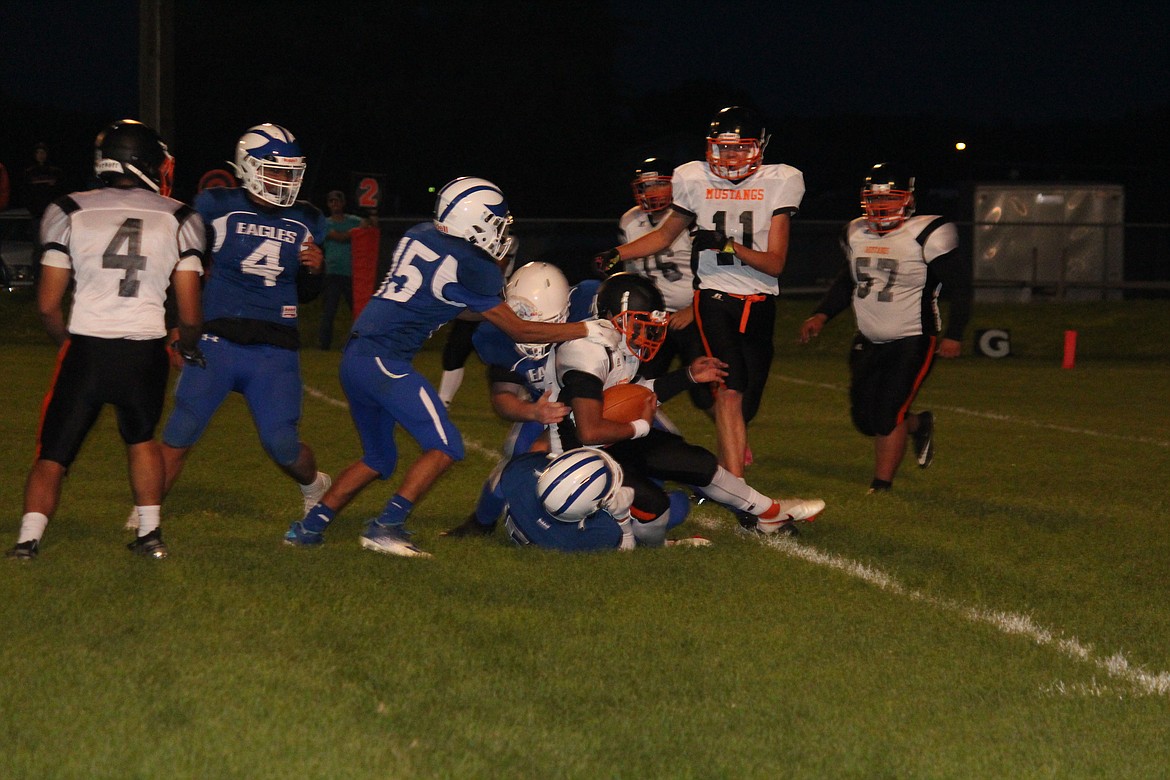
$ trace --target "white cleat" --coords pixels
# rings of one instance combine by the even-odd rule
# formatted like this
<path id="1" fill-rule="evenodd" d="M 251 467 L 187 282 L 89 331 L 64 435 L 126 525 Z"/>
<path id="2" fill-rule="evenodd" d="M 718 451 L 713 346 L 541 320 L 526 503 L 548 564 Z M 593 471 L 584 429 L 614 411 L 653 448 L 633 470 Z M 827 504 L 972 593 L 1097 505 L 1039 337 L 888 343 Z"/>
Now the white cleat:
<path id="1" fill-rule="evenodd" d="M 818 499 L 777 499 L 774 504 L 779 507 L 779 512 L 775 517 L 767 519 L 757 517 L 755 530 L 765 534 L 774 534 L 780 532 L 793 536 L 797 535 L 793 522 L 797 521 L 812 522 L 825 509 L 825 501 Z"/>
<path id="2" fill-rule="evenodd" d="M 376 552 L 403 557 L 433 558 L 431 554 L 416 547 L 410 540 L 410 532 L 405 531 L 401 526 L 382 526 L 375 521 L 371 521 L 367 526 L 367 530 L 363 534 L 360 541 L 362 547 Z"/>

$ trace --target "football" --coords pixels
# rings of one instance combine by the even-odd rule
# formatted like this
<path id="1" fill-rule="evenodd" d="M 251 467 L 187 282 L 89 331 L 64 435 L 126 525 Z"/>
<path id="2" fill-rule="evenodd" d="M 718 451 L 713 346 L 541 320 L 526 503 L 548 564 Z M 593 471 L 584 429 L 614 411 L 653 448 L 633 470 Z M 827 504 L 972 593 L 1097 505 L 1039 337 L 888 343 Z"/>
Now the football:
<path id="1" fill-rule="evenodd" d="M 629 383 L 612 386 L 603 392 L 603 409 L 602 416 L 609 421 L 628 423 L 641 418 L 646 398 L 654 395 L 650 389 L 642 385 Z"/>

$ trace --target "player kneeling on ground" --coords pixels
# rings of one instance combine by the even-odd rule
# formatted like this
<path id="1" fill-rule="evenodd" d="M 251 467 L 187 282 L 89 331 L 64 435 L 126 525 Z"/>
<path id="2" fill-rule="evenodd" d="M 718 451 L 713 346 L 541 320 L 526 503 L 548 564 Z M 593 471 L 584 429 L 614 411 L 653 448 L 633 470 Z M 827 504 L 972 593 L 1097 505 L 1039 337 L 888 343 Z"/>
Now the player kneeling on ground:
<path id="1" fill-rule="evenodd" d="M 622 272 L 605 280 L 598 289 L 596 307 L 599 318 L 610 321 L 625 338 L 615 347 L 579 342 L 562 344 L 555 349 L 553 399 L 569 406 L 573 413 L 549 428 L 554 453 L 584 445 L 604 448 L 624 468 L 624 485 L 634 488 L 632 515 L 637 523 L 672 525 L 670 514 L 679 510 L 660 484 L 668 479 L 700 490 L 705 496 L 732 509 L 744 528 L 765 533 L 797 533 L 793 521 L 814 519 L 825 507 L 823 500 L 770 499 L 721 466 L 714 454 L 652 424 L 658 402 L 667 400 L 695 383 L 721 381 L 727 365 L 714 357 L 698 357 L 688 366 L 651 381 L 637 382 L 654 391 L 646 396 L 641 415 L 631 421 L 608 419 L 604 413 L 605 390 L 637 379 L 642 362 L 652 360 L 665 336 L 668 321 L 661 294 L 646 278 Z"/>
<path id="2" fill-rule="evenodd" d="M 664 545 L 665 523 L 655 527 L 633 522 L 631 515 L 634 489 L 622 485 L 623 471 L 620 465 L 602 450 L 584 447 L 572 450 L 552 459 L 544 453 L 528 453 L 512 459 L 503 470 L 501 482 L 508 497 L 505 526 L 511 539 L 518 544 L 566 551 L 631 550 L 638 546 L 660 546 Z M 711 542 L 701 537 L 665 542 L 669 545 L 707 546 Z M 686 514 L 686 503 L 684 499 L 681 513 L 670 521 L 673 526 L 682 522 Z"/>

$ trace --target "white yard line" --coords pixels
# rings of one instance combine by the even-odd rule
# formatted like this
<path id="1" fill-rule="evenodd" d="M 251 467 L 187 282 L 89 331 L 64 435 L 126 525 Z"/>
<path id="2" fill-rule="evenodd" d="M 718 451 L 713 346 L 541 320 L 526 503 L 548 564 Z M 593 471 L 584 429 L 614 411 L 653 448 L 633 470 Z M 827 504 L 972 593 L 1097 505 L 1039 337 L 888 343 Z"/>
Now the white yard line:
<path id="1" fill-rule="evenodd" d="M 1010 415 L 975 410 L 962 407 L 953 407 L 934 405 L 931 409 L 940 409 L 962 415 L 1001 422 L 1099 438 L 1145 444 L 1170 449 L 1170 441 L 1144 436 L 1132 436 L 1040 422 Z M 773 375 L 776 380 L 796 385 L 801 385 L 847 393 L 849 388 L 838 384 L 815 382 L 782 375 Z"/>
<path id="2" fill-rule="evenodd" d="M 760 543 L 790 557 L 839 572 L 864 582 L 882 591 L 956 615 L 973 623 L 989 626 L 1006 635 L 1020 637 L 1074 660 L 1090 665 L 1114 679 L 1131 687 L 1136 694 L 1170 696 L 1170 672 L 1149 672 L 1134 666 L 1121 651 L 1105 657 L 1095 651 L 1092 645 L 1059 630 L 1039 625 L 1028 615 L 984 608 L 937 596 L 906 586 L 894 576 L 874 566 L 820 550 L 803 542 L 798 542 L 786 537 L 759 537 Z M 1106 692 L 1094 683 L 1091 687 L 1057 684 L 1050 686 L 1050 693 L 1068 694 L 1080 691 L 1100 696 Z M 695 516 L 697 524 L 711 529 L 727 526 L 716 519 Z"/>

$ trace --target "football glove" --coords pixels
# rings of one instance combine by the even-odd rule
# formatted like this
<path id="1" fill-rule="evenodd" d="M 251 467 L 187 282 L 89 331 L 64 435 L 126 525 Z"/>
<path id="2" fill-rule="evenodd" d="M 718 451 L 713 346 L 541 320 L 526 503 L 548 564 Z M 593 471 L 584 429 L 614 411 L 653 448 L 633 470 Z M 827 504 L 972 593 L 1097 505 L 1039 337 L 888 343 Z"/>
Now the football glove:
<path id="1" fill-rule="evenodd" d="M 602 252 L 595 256 L 593 260 L 595 269 L 599 274 L 607 274 L 622 261 L 620 254 L 616 248 L 612 248 Z"/>
<path id="2" fill-rule="evenodd" d="M 632 487 L 624 486 L 617 489 L 612 496 L 600 503 L 600 508 L 603 509 L 620 522 L 629 518 L 632 504 L 634 497 L 634 491 Z"/>
<path id="3" fill-rule="evenodd" d="M 616 349 L 621 342 L 623 336 L 609 320 L 589 320 L 584 322 L 586 329 L 586 340 L 602 345 L 609 349 Z"/>
<path id="4" fill-rule="evenodd" d="M 206 360 L 197 342 L 190 347 L 184 347 L 179 340 L 175 340 L 170 347 L 181 357 L 186 364 L 196 366 L 200 368 L 206 368 Z"/>

